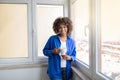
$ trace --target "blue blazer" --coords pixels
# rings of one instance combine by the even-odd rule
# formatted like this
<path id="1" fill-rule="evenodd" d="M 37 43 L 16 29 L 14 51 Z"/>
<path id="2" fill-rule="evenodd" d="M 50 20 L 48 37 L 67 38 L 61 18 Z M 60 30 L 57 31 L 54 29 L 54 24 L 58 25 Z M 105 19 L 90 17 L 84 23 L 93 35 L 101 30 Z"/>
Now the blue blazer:
<path id="1" fill-rule="evenodd" d="M 61 59 L 59 54 L 52 54 L 52 50 L 55 48 L 59 48 L 61 45 L 61 43 L 59 39 L 59 35 L 54 35 L 50 37 L 47 42 L 43 50 L 43 54 L 48 57 L 48 68 L 47 72 L 50 78 L 62 78 L 61 71 L 61 67 L 60 62 L 61 64 Z M 67 50 L 67 55 L 71 56 L 72 58 L 72 60 L 67 60 L 66 65 L 67 76 L 67 80 L 72 76 L 71 64 L 72 63 L 70 62 L 75 60 L 76 52 L 76 48 L 74 40 L 69 36 L 68 37 L 66 42 Z"/>

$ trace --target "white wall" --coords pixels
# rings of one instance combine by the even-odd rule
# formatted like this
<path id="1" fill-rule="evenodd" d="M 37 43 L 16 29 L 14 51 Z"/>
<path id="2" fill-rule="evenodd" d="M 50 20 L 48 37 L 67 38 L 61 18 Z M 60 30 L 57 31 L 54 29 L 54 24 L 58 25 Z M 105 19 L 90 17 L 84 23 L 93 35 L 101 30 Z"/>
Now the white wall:
<path id="1" fill-rule="evenodd" d="M 0 80 L 49 80 L 47 73 L 47 66 L 42 65 L 38 65 L 34 66 L 36 65 L 33 66 L 29 65 L 31 66 L 26 65 L 28 66 L 22 66 L 24 67 L 20 66 L 21 67 L 17 66 L 15 69 L 15 66 L 9 67 L 5 69 L 4 67 L 4 69 L 0 68 Z"/>

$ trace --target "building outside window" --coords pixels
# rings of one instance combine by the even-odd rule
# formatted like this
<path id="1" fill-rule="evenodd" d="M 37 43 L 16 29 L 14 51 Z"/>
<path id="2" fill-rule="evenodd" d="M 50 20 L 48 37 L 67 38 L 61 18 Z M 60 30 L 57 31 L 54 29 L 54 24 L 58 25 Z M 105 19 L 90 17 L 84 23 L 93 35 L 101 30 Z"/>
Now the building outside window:
<path id="1" fill-rule="evenodd" d="M 77 49 L 77 53 L 76 55 L 77 59 L 81 60 L 81 61 L 87 65 L 89 65 L 89 0 L 76 0 L 71 6 L 71 14 L 72 14 L 71 16 L 73 21 L 74 29 L 73 35 L 76 42 Z"/>
<path id="2" fill-rule="evenodd" d="M 101 0 L 100 10 L 101 14 L 100 19 L 101 17 L 100 23 L 101 21 L 100 25 L 101 23 L 101 40 L 100 44 L 101 42 L 100 53 L 100 72 L 101 72 L 106 75 L 110 77 L 114 80 L 119 80 L 120 78 L 120 30 L 119 32 L 120 28 L 120 22 L 119 24 L 120 18 L 120 14 L 119 16 L 120 12 L 119 8 L 120 6 L 120 1 L 118 0 Z"/>

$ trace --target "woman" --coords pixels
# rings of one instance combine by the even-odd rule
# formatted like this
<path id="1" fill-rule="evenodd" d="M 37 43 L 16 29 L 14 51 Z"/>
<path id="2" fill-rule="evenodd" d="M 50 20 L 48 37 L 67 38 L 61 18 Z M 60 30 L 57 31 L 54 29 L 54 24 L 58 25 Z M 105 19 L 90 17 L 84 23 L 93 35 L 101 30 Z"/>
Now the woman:
<path id="1" fill-rule="evenodd" d="M 57 35 L 52 35 L 48 40 L 43 50 L 44 55 L 47 56 L 48 56 L 48 71 L 47 71 L 50 78 L 50 80 L 70 80 L 70 79 L 72 75 L 71 62 L 75 60 L 76 52 L 76 48 L 74 40 L 70 37 L 70 35 L 72 31 L 73 25 L 72 26 L 72 21 L 67 17 L 60 17 L 56 19 L 53 24 L 53 29 L 56 34 Z"/>

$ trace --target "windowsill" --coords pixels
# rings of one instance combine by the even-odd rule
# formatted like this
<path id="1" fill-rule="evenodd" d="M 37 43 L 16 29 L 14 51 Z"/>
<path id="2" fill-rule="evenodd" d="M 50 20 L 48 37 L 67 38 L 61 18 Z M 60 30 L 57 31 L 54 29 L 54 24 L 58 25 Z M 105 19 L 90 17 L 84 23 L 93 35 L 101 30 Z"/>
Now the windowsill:
<path id="1" fill-rule="evenodd" d="M 76 68 L 77 67 L 72 66 L 73 73 L 78 76 L 80 80 L 91 80 L 91 79 L 87 77 L 89 76 L 87 76 L 82 72 Z"/>
<path id="2" fill-rule="evenodd" d="M 43 67 L 47 67 L 47 63 L 34 63 L 32 64 L 24 64 L 12 65 L 8 65 L 0 66 L 0 70 L 10 69 L 14 69 L 27 68 L 36 68 Z"/>

